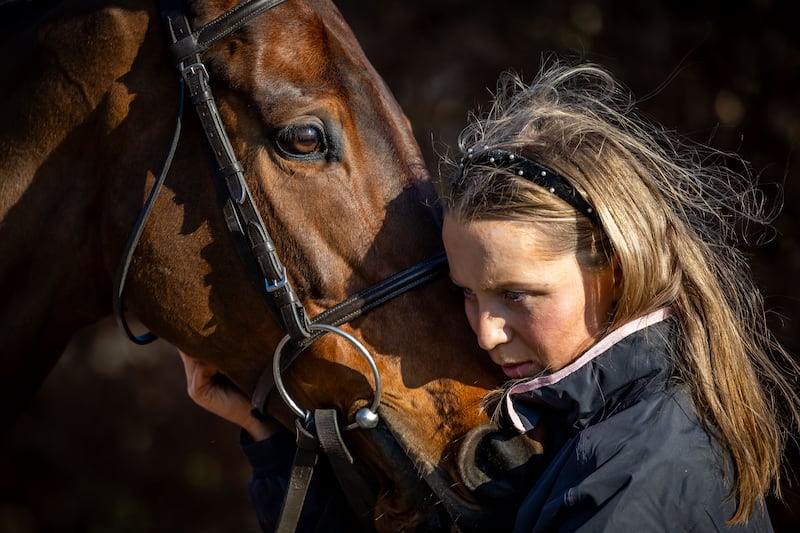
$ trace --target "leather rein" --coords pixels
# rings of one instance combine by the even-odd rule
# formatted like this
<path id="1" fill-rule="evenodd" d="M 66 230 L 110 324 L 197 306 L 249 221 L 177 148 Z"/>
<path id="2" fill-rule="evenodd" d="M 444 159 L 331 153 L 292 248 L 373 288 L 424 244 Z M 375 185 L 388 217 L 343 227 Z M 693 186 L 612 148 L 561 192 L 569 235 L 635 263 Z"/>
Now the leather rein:
<path id="1" fill-rule="evenodd" d="M 113 306 L 118 323 L 130 340 L 137 344 L 146 344 L 158 338 L 151 332 L 135 335 L 124 316 L 124 290 L 128 272 L 143 229 L 168 172 L 180 137 L 185 92 L 187 88 L 216 164 L 215 181 L 227 226 L 246 267 L 257 281 L 256 287 L 286 335 L 275 350 L 272 367 L 262 372 L 253 395 L 254 416 L 261 416 L 268 395 L 275 388 L 298 417 L 296 423 L 298 447 L 277 531 L 288 532 L 295 530 L 319 453 L 325 453 L 356 515 L 366 530 L 374 530 L 373 511 L 376 498 L 375 490 L 352 457 L 341 436 L 341 429 L 373 429 L 379 444 L 394 456 L 403 455 L 409 468 L 414 468 L 412 462 L 378 413 L 381 391 L 381 380 L 372 355 L 359 341 L 337 327 L 361 316 L 397 296 L 437 278 L 448 270 L 446 256 L 442 253 L 395 274 L 352 296 L 312 318 L 308 317 L 288 278 L 286 269 L 277 254 L 275 245 L 265 226 L 245 180 L 244 170 L 234 153 L 211 92 L 209 75 L 200 55 L 212 45 L 285 0 L 245 0 L 194 32 L 180 0 L 161 0 L 161 12 L 169 44 L 168 49 L 180 75 L 180 98 L 178 118 L 170 148 L 161 171 L 150 191 L 127 242 L 116 276 Z M 291 398 L 282 383 L 281 374 L 302 352 L 326 332 L 341 336 L 355 347 L 369 363 L 376 383 L 373 404 L 357 411 L 355 422 L 342 428 L 335 409 L 302 410 Z M 473 504 L 462 500 L 447 486 L 423 474 L 428 485 L 444 505 L 453 523 L 483 522 L 483 511 Z"/>

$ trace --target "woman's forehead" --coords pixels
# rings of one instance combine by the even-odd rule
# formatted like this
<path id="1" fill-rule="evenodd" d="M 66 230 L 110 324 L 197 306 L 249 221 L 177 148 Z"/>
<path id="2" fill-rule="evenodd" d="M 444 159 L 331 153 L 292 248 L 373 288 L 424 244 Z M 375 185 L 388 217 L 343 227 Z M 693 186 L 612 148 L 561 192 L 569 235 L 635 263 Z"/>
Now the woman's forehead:
<path id="1" fill-rule="evenodd" d="M 546 231 L 545 224 L 509 220 L 483 219 L 471 221 L 460 220 L 451 215 L 445 215 L 443 235 L 449 256 L 467 249 L 472 253 L 478 253 L 488 256 L 517 258 L 521 260 L 528 258 L 544 261 L 559 259 L 565 255 L 553 240 L 552 236 Z"/>

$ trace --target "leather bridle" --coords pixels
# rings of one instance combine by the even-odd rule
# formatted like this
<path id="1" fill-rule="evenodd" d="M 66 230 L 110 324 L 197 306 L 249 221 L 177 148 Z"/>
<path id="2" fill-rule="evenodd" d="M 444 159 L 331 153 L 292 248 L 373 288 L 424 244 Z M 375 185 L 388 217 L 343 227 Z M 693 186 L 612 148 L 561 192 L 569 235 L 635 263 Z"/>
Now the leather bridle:
<path id="1" fill-rule="evenodd" d="M 389 427 L 378 418 L 381 388 L 380 376 L 370 352 L 355 338 L 338 328 L 401 294 L 438 277 L 447 271 L 447 261 L 443 253 L 400 272 L 352 296 L 312 318 L 308 317 L 287 276 L 286 267 L 282 264 L 244 178 L 244 170 L 234 153 L 211 92 L 208 73 L 200 55 L 215 43 L 286 0 L 246 0 L 195 31 L 191 27 L 180 0 L 161 0 L 161 10 L 172 58 L 180 73 L 180 106 L 175 131 L 165 163 L 148 196 L 128 240 L 117 272 L 113 304 L 118 323 L 130 339 L 137 344 L 147 344 L 157 338 L 152 332 L 135 336 L 127 322 L 124 312 L 124 289 L 129 268 L 144 226 L 167 174 L 180 137 L 185 89 L 196 111 L 216 165 L 215 182 L 222 200 L 225 221 L 246 267 L 260 280 L 256 285 L 274 317 L 286 334 L 274 353 L 273 365 L 262 372 L 252 398 L 255 415 L 260 414 L 271 391 L 275 388 L 298 417 L 297 432 L 298 449 L 278 531 L 294 531 L 318 454 L 325 453 L 349 499 L 350 504 L 366 529 L 374 529 L 371 516 L 376 496 L 367 478 L 358 473 L 358 467 L 343 442 L 335 409 L 318 409 L 312 413 L 301 408 L 291 399 L 280 378 L 281 373 L 309 346 L 324 333 L 336 334 L 353 344 L 369 363 L 375 383 L 375 393 L 372 405 L 357 412 L 356 421 L 342 429 L 364 428 L 376 431 L 376 439 L 395 456 L 400 448 Z M 470 502 L 463 501 L 440 482 L 426 479 L 427 484 L 443 503 L 453 523 L 483 522 L 483 511 Z M 404 451 L 409 468 L 414 468 Z"/>

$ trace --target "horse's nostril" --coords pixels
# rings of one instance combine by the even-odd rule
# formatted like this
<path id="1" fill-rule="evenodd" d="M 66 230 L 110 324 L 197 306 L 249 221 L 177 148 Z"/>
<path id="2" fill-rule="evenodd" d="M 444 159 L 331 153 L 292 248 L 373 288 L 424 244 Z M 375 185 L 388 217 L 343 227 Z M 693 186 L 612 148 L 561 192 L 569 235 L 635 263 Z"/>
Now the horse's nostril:
<path id="1" fill-rule="evenodd" d="M 541 442 L 530 438 L 513 430 L 501 429 L 491 423 L 473 429 L 466 435 L 459 452 L 458 465 L 459 474 L 465 486 L 484 504 L 490 505 L 516 506 L 527 493 L 532 480 L 536 480 L 545 465 L 544 447 Z"/>

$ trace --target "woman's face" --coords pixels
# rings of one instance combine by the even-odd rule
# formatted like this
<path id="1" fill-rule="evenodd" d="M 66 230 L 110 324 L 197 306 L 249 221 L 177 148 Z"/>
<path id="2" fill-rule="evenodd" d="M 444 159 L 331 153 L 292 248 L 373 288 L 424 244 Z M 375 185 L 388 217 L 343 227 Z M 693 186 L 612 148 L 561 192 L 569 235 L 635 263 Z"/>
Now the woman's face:
<path id="1" fill-rule="evenodd" d="M 556 371 L 567 365 L 598 340 L 606 328 L 619 288 L 616 284 L 612 267 L 590 268 L 580 265 L 575 254 L 553 255 L 536 225 L 510 221 L 485 220 L 463 223 L 446 214 L 444 221 L 443 236 L 453 282 L 463 290 L 466 315 L 480 345 L 510 378 L 530 377 L 544 371 Z"/>

